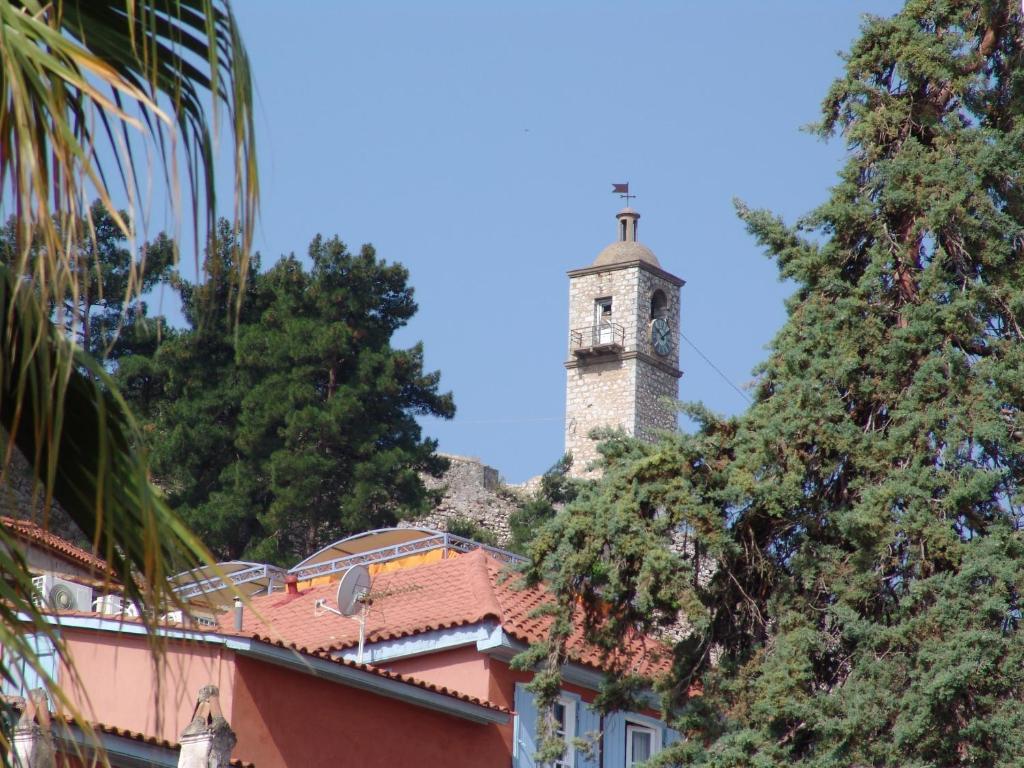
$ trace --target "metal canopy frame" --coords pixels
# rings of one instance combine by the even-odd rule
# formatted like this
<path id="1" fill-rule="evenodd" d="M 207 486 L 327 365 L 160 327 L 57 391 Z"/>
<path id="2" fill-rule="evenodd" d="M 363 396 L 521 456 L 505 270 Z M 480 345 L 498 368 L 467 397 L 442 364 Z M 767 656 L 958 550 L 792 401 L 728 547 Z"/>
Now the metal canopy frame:
<path id="1" fill-rule="evenodd" d="M 204 595 L 212 595 L 231 586 L 238 586 L 264 580 L 268 583 L 259 588 L 269 594 L 277 587 L 283 586 L 286 575 L 294 575 L 300 581 L 342 573 L 353 566 L 387 562 L 410 555 L 439 550 L 463 553 L 481 549 L 502 562 L 511 563 L 525 562 L 526 558 L 512 552 L 480 543 L 454 534 L 426 529 L 401 529 L 387 528 L 362 533 L 337 541 L 288 570 L 271 565 L 241 561 L 233 561 L 217 564 L 224 571 L 226 566 L 241 565 L 239 569 L 219 575 L 206 575 L 206 567 L 179 574 L 171 578 L 172 588 L 181 600 L 188 601 Z M 394 544 L 316 562 L 309 562 L 322 553 L 345 542 L 369 537 L 378 534 L 402 530 L 420 533 L 419 537 Z"/>
<path id="2" fill-rule="evenodd" d="M 511 563 L 524 562 L 526 558 L 511 552 L 479 543 L 467 538 L 448 533 L 424 530 L 422 537 L 404 542 L 330 559 L 315 563 L 308 563 L 314 556 L 299 564 L 288 571 L 289 575 L 295 575 L 299 581 L 340 573 L 355 565 L 379 563 L 390 561 L 412 554 L 419 554 L 437 550 L 450 550 L 461 553 L 482 549 L 501 561 Z M 371 534 L 395 529 L 382 529 Z M 342 542 L 337 542 L 330 547 L 336 546 Z M 360 538 L 369 534 L 359 534 Z"/>
<path id="3" fill-rule="evenodd" d="M 243 567 L 233 571 L 224 573 L 226 579 L 218 575 L 201 576 L 207 570 L 203 568 L 182 573 L 170 579 L 171 583 L 180 582 L 171 589 L 184 601 L 191 600 L 202 595 L 209 595 L 224 589 L 229 586 L 239 586 L 249 583 L 263 580 L 267 582 L 265 587 L 261 586 L 261 590 L 265 589 L 268 594 L 273 591 L 276 585 L 283 585 L 286 573 L 284 569 L 272 565 L 239 561 L 230 561 L 217 564 L 224 571 L 224 566 L 239 565 Z"/>

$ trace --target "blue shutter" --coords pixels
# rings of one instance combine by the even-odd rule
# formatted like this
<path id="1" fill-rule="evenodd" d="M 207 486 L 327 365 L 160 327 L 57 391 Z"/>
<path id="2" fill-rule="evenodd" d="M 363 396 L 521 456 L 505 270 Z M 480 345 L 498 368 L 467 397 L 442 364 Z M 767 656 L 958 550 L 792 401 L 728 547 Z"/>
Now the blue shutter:
<path id="1" fill-rule="evenodd" d="M 601 768 L 601 718 L 599 713 L 581 700 L 577 704 L 577 737 L 587 741 L 591 749 L 591 755 L 586 755 L 582 750 L 577 750 L 576 768 Z"/>
<path id="2" fill-rule="evenodd" d="M 679 732 L 667 726 L 664 726 L 662 736 L 662 741 L 665 748 L 680 741 L 682 737 Z"/>
<path id="3" fill-rule="evenodd" d="M 604 717 L 604 733 L 603 746 L 604 768 L 625 768 L 625 732 L 626 720 L 623 712 L 613 712 Z"/>
<path id="4" fill-rule="evenodd" d="M 537 751 L 537 728 L 538 716 L 533 693 L 527 690 L 524 683 L 515 683 L 514 701 L 515 715 L 513 754 L 513 765 L 517 768 L 535 768 L 536 764 L 534 757 Z"/>

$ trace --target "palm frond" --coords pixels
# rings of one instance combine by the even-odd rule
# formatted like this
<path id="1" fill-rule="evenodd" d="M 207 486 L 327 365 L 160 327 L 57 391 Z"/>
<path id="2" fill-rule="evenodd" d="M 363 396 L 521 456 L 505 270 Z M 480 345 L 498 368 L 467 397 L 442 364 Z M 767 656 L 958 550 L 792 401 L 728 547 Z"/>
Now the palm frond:
<path id="1" fill-rule="evenodd" d="M 160 611 L 177 603 L 166 580 L 169 575 L 210 560 L 207 552 L 166 505 L 150 483 L 144 458 L 136 452 L 131 414 L 102 369 L 50 324 L 46 311 L 54 299 L 79 298 L 79 286 L 91 266 L 76 263 L 82 251 L 74 247 L 94 233 L 89 202 L 97 196 L 133 245 L 148 178 L 158 166 L 177 218 L 190 220 L 197 253 L 214 233 L 218 204 L 214 144 L 223 132 L 230 133 L 234 165 L 234 222 L 240 248 L 235 261 L 244 280 L 258 196 L 251 79 L 248 60 L 227 0 L 0 0 L 0 198 L 4 214 L 14 214 L 16 242 L 6 264 L 0 264 L 0 431 L 6 444 L 0 450 L 0 486 L 17 450 L 27 458 L 42 491 L 42 508 L 58 502 L 111 565 L 112 577 L 123 585 L 127 599 L 143 607 L 141 618 L 151 628 Z M 0 646 L 33 664 L 24 630 L 53 635 L 41 608 L 33 602 L 27 568 L 12 547 L 0 548 Z M 128 290 L 140 291 L 140 281 L 132 279 Z M 51 679 L 50 695 L 63 697 Z"/>
<path id="2" fill-rule="evenodd" d="M 33 0 L 0 0 L 0 191 L 16 216 L 19 260 L 13 266 L 20 274 L 28 270 L 43 298 L 74 292 L 74 271 L 67 268 L 67 246 L 89 232 L 89 200 L 97 196 L 132 242 L 136 217 L 120 219 L 115 198 L 126 200 L 131 214 L 144 208 L 139 157 L 150 158 L 144 168 L 152 172 L 152 155 L 158 157 L 171 201 L 181 206 L 180 176 L 186 179 L 196 253 L 214 231 L 218 205 L 214 145 L 223 128 L 231 133 L 234 165 L 234 221 L 240 236 L 240 264 L 247 260 L 258 195 L 250 66 L 229 6 L 225 0 L 69 0 L 43 4 Z M 47 258 L 29 260 L 33 245 Z"/>

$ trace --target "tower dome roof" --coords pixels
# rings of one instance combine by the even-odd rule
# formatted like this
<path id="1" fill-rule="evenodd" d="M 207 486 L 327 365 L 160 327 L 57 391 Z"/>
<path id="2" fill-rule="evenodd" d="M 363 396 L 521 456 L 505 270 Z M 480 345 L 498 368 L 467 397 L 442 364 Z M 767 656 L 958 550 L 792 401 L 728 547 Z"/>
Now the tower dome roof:
<path id="1" fill-rule="evenodd" d="M 606 247 L 599 253 L 592 266 L 607 266 L 620 263 L 640 261 L 660 268 L 660 264 L 653 251 L 636 240 L 637 224 L 640 214 L 632 208 L 626 207 L 616 214 L 619 224 L 619 239 Z"/>
<path id="2" fill-rule="evenodd" d="M 651 249 L 640 243 L 633 241 L 618 241 L 610 244 L 601 251 L 593 263 L 593 266 L 605 266 L 624 262 L 641 261 L 660 268 L 660 263 Z"/>

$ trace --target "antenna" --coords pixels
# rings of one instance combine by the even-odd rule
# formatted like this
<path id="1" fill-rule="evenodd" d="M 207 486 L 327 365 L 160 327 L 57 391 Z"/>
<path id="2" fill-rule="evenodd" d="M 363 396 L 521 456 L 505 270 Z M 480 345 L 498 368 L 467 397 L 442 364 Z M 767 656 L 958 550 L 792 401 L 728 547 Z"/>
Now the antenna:
<path id="1" fill-rule="evenodd" d="M 318 616 L 321 609 L 346 617 L 352 617 L 359 613 L 359 637 L 357 663 L 363 663 L 367 616 L 374 600 L 421 589 L 419 584 L 393 590 L 371 591 L 372 583 L 368 569 L 363 565 L 354 565 L 347 570 L 339 582 L 336 593 L 337 609 L 327 605 L 327 599 L 318 599 L 314 605 L 314 615 Z"/>
<path id="2" fill-rule="evenodd" d="M 314 606 L 314 615 L 321 615 L 316 612 L 321 608 L 345 617 L 351 617 L 359 613 L 359 639 L 357 663 L 362 663 L 365 640 L 366 622 L 369 606 L 372 602 L 372 597 L 370 592 L 371 580 L 368 569 L 363 565 L 354 565 L 347 570 L 339 582 L 336 593 L 337 609 L 326 605 L 326 600 L 317 600 Z"/>

